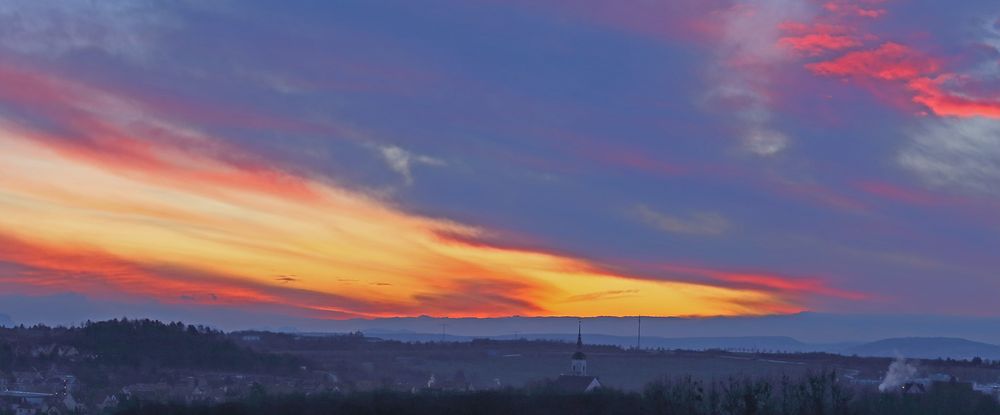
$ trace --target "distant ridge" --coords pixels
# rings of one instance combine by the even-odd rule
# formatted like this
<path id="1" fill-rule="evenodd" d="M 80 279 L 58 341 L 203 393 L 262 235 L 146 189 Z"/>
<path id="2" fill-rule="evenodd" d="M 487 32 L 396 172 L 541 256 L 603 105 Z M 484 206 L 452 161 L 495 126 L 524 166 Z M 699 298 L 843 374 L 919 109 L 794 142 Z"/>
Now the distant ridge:
<path id="1" fill-rule="evenodd" d="M 751 350 L 773 352 L 793 352 L 832 351 L 842 347 L 835 345 L 823 345 L 807 344 L 786 336 L 761 336 L 669 338 L 650 336 L 642 338 L 642 348 L 652 348 L 694 350 L 723 349 L 732 350 Z M 364 333 L 369 336 L 389 340 L 429 342 L 442 340 L 460 342 L 481 338 L 497 340 L 512 340 L 516 339 L 561 341 L 570 343 L 576 340 L 576 335 L 567 333 L 528 333 L 515 335 L 485 336 L 467 336 L 447 335 L 443 336 L 439 333 L 420 333 L 409 331 L 368 330 Z M 636 343 L 636 337 L 598 334 L 584 334 L 585 342 L 589 344 L 618 346 L 627 348 L 634 347 Z"/>
<path id="2" fill-rule="evenodd" d="M 4 314 L 0 314 L 0 327 L 12 327 L 15 325 L 13 321 L 10 316 Z"/>
<path id="3" fill-rule="evenodd" d="M 727 317 L 643 317 L 642 322 L 643 338 L 664 338 L 668 339 L 762 337 L 787 337 L 812 345 L 841 344 L 841 348 L 891 338 L 918 337 L 944 337 L 961 338 L 1000 345 L 1000 318 L 963 317 L 915 315 L 881 315 L 800 313 L 788 315 Z M 518 333 L 575 333 L 577 319 L 573 317 L 444 318 L 414 317 L 359 320 L 326 321 L 320 329 L 301 327 L 302 331 L 321 332 L 368 331 L 392 332 L 405 331 L 440 335 L 444 326 L 448 335 L 483 337 L 510 335 Z M 623 337 L 623 344 L 633 345 L 637 330 L 636 317 L 590 317 L 583 320 L 583 334 L 598 334 Z"/>
<path id="4" fill-rule="evenodd" d="M 169 307 L 153 303 L 133 303 L 93 300 L 78 294 L 67 293 L 39 296 L 21 296 L 0 293 L 0 312 L 10 313 L 15 324 L 78 325 L 87 321 L 98 321 L 125 316 L 131 318 L 149 318 L 164 321 L 194 321 L 219 329 L 229 331 L 265 328 L 272 331 L 307 333 L 340 333 L 362 331 L 429 333 L 439 339 L 443 327 L 448 335 L 472 337 L 504 336 L 519 333 L 576 333 L 577 317 L 521 317 L 465 318 L 407 317 L 333 320 L 286 316 L 265 311 L 245 309 L 222 309 L 212 306 L 189 305 L 183 308 Z M 755 316 L 706 317 L 642 317 L 643 339 L 663 338 L 669 339 L 762 337 L 787 337 L 821 350 L 840 351 L 848 347 L 884 339 L 918 337 L 938 337 L 959 338 L 1000 345 L 1000 316 L 899 315 L 895 314 L 836 314 L 816 312 L 805 312 L 794 314 Z M 619 336 L 621 345 L 633 345 L 638 326 L 636 317 L 585 317 L 583 323 L 583 333 Z M 795 346 L 789 343 L 773 348 L 782 349 Z"/>
<path id="5" fill-rule="evenodd" d="M 876 356 L 893 357 L 898 355 L 909 358 L 917 358 L 932 359 L 941 358 L 970 359 L 976 357 L 993 360 L 1000 359 L 1000 346 L 958 338 L 940 337 L 910 337 L 906 338 L 894 338 L 877 341 L 860 345 L 846 349 L 843 354 L 856 354 L 860 356 Z"/>
<path id="6" fill-rule="evenodd" d="M 939 358 L 970 359 L 977 357 L 993 360 L 1000 360 L 1000 346 L 958 338 L 930 337 L 891 338 L 868 343 L 816 344 L 805 343 L 791 337 L 781 336 L 688 337 L 680 338 L 651 337 L 642 338 L 643 348 L 652 349 L 660 348 L 670 350 L 705 350 L 712 349 L 799 353 L 806 352 L 823 352 L 871 357 L 893 357 L 900 356 L 908 358 L 933 359 Z M 364 333 L 369 336 L 390 340 L 428 342 L 438 341 L 465 342 L 480 338 L 499 340 L 523 339 L 528 340 L 550 340 L 570 343 L 575 341 L 575 333 L 530 333 L 514 335 L 480 336 L 443 335 L 439 333 L 423 333 L 407 331 L 371 330 Z M 589 344 L 618 346 L 627 348 L 635 347 L 636 337 L 596 334 L 584 334 L 585 342 Z"/>

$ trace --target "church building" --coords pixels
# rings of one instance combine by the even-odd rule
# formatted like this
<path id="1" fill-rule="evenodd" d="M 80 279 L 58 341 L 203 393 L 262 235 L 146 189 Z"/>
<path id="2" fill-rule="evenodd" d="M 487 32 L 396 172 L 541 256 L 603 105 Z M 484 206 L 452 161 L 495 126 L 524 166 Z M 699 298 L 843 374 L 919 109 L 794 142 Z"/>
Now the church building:
<path id="1" fill-rule="evenodd" d="M 588 375 L 587 362 L 587 358 L 585 354 L 582 350 L 583 346 L 582 337 L 582 322 L 578 322 L 578 336 L 576 346 L 576 351 L 571 355 L 570 366 L 570 374 L 563 374 L 555 381 L 554 386 L 561 391 L 569 393 L 582 393 L 589 392 L 602 387 L 598 377 Z"/>

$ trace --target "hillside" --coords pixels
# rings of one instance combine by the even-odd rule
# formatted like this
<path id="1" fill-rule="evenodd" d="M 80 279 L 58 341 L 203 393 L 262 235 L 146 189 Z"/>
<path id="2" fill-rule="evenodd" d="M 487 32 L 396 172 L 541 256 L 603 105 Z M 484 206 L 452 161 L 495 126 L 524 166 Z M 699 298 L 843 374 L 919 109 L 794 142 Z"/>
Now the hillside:
<path id="1" fill-rule="evenodd" d="M 163 323 L 151 320 L 123 320 L 88 323 L 80 327 L 54 328 L 39 326 L 24 328 L 0 328 L 0 348 L 9 351 L 3 354 L 5 366 L 23 369 L 61 361 L 75 366 L 125 368 L 141 368 L 145 370 L 176 369 L 237 370 L 252 372 L 281 372 L 294 371 L 302 364 L 301 359 L 270 353 L 258 352 L 236 344 L 223 333 L 203 326 L 185 325 L 181 323 Z"/>

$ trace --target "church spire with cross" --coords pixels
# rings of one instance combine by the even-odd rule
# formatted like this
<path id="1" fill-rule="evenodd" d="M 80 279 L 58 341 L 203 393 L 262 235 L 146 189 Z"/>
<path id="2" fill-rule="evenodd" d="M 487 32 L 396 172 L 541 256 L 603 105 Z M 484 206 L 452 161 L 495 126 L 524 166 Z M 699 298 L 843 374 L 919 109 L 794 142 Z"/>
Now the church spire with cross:
<path id="1" fill-rule="evenodd" d="M 582 337 L 582 319 L 578 319 L 578 335 L 576 349 L 571 358 L 571 374 L 578 376 L 585 376 L 587 373 L 587 365 L 586 356 L 582 351 L 583 346 Z"/>
<path id="2" fill-rule="evenodd" d="M 582 344 L 583 346 L 582 339 L 582 319 L 578 319 L 578 331 L 577 346 L 577 350 L 583 349 L 582 348 Z"/>
<path id="3" fill-rule="evenodd" d="M 594 376 L 588 375 L 587 358 L 583 351 L 582 330 L 582 318 L 578 318 L 578 332 L 577 336 L 576 349 L 571 357 L 570 374 L 563 374 L 555 381 L 554 386 L 559 390 L 575 393 L 588 392 L 603 387 L 598 377 Z"/>

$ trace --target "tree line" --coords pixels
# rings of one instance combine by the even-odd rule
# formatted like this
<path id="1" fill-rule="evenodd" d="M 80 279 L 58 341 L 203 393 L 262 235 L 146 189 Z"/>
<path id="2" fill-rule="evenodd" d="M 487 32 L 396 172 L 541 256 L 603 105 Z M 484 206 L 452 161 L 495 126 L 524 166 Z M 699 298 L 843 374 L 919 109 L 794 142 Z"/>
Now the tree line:
<path id="1" fill-rule="evenodd" d="M 859 389 L 839 380 L 833 371 L 793 379 L 785 377 L 775 379 L 735 377 L 723 380 L 704 381 L 689 377 L 662 379 L 648 384 L 642 392 L 628 392 L 612 389 L 604 389 L 589 393 L 564 393 L 544 384 L 532 388 L 466 392 L 426 391 L 411 393 L 385 390 L 345 394 L 335 393 L 312 395 L 269 395 L 260 387 L 242 401 L 219 404 L 194 404 L 126 401 L 115 413 L 123 415 L 242 415 L 287 414 L 291 415 L 344 414 L 374 415 L 379 414 L 416 415 L 420 414 L 493 415 L 609 414 L 690 415 L 913 415 L 929 414 L 970 415 L 1000 414 L 1000 404 L 992 397 L 962 388 L 933 389 L 923 394 L 906 395 Z"/>

